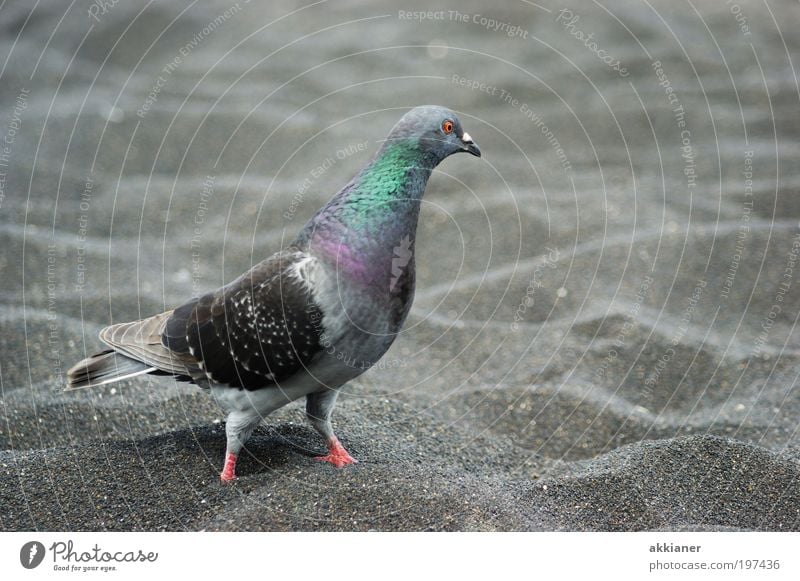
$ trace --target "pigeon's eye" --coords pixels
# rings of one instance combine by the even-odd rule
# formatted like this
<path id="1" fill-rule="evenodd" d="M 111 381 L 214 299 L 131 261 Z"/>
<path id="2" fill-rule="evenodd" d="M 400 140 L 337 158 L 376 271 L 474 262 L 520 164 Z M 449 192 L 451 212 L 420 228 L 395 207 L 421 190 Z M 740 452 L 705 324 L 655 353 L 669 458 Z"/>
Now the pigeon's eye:
<path id="1" fill-rule="evenodd" d="M 442 130 L 445 134 L 449 134 L 453 132 L 454 126 L 453 122 L 451 120 L 447 119 L 447 120 L 443 121 L 442 126 L 441 125 Z"/>

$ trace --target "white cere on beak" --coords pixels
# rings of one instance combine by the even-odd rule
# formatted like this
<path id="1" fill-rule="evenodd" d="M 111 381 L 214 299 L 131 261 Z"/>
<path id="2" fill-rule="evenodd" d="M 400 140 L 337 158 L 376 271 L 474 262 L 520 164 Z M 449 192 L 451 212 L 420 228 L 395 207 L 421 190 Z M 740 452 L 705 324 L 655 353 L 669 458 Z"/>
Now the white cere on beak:
<path id="1" fill-rule="evenodd" d="M 466 132 L 464 132 L 462 136 L 462 142 L 469 144 L 473 143 L 473 141 L 470 135 Z"/>

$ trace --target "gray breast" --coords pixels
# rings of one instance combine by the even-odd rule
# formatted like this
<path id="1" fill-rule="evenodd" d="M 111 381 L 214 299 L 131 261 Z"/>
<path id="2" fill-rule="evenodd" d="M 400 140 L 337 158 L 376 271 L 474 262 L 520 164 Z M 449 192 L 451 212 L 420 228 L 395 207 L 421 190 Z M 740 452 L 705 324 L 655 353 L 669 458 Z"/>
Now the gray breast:
<path id="1" fill-rule="evenodd" d="M 384 355 L 396 338 L 408 313 L 413 293 L 413 272 L 393 293 L 387 288 L 384 294 L 348 282 L 321 263 L 313 274 L 315 298 L 323 311 L 321 342 L 326 359 L 335 361 L 355 372 L 361 373 L 376 363 Z"/>

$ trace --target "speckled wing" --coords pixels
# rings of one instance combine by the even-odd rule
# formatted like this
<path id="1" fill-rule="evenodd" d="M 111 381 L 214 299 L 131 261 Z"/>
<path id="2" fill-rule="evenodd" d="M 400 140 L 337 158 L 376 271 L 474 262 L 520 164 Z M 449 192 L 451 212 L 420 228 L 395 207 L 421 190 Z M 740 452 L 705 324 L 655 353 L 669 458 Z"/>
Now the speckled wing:
<path id="1" fill-rule="evenodd" d="M 165 327 L 162 338 L 163 345 L 173 352 L 189 355 L 198 362 L 199 370 L 193 377 L 201 385 L 209 380 L 216 383 L 251 390 L 277 385 L 310 364 L 321 353 L 322 313 L 314 302 L 308 282 L 302 275 L 303 269 L 298 267 L 312 259 L 303 251 L 287 250 L 261 262 L 229 285 L 185 304 L 174 310 Z"/>

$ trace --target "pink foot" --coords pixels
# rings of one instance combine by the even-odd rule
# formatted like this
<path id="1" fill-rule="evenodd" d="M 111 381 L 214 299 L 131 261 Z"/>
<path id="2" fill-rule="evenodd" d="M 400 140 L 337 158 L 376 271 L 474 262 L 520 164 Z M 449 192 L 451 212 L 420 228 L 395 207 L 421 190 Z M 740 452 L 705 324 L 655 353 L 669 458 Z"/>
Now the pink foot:
<path id="1" fill-rule="evenodd" d="M 231 482 L 236 479 L 235 471 L 235 467 L 237 459 L 236 455 L 232 453 L 227 453 L 224 467 L 222 472 L 220 475 L 220 479 L 223 483 L 227 483 Z"/>
<path id="2" fill-rule="evenodd" d="M 329 454 L 324 456 L 315 457 L 315 460 L 328 462 L 339 468 L 349 464 L 357 463 L 358 461 L 352 457 L 350 455 L 341 444 L 338 439 L 334 437 L 328 444 Z"/>

